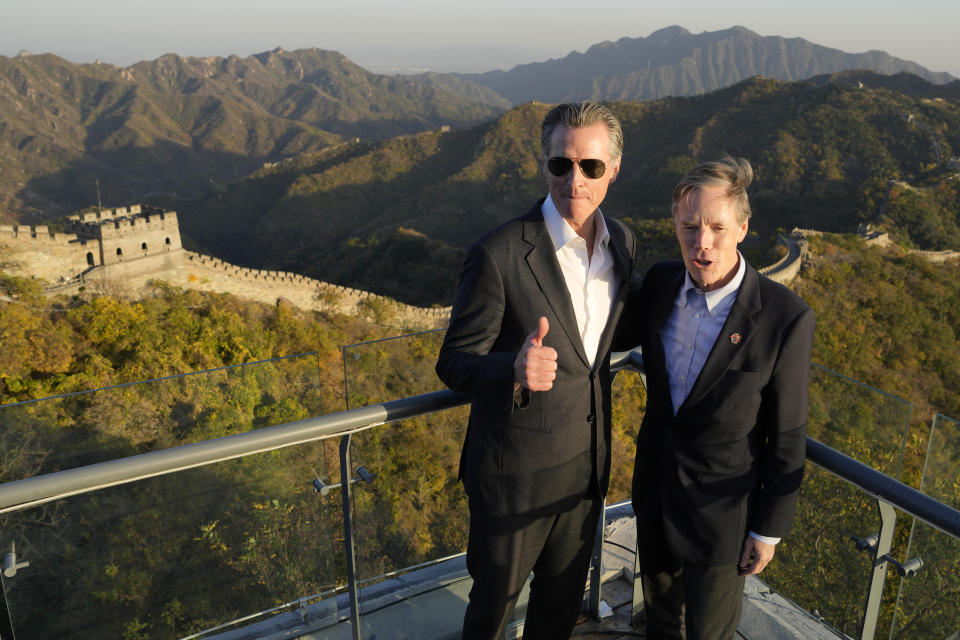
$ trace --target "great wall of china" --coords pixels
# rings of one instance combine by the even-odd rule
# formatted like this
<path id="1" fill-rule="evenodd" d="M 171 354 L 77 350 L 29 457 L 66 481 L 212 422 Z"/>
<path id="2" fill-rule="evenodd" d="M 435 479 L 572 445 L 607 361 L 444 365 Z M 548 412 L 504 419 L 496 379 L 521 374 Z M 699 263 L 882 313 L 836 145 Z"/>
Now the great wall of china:
<path id="1" fill-rule="evenodd" d="M 795 232 L 787 236 L 778 236 L 777 245 L 783 246 L 787 249 L 786 253 L 773 264 L 758 269 L 758 272 L 782 284 L 787 284 L 793 280 L 800 271 L 804 262 L 807 257 L 808 243 L 802 235 Z"/>
<path id="2" fill-rule="evenodd" d="M 70 216 L 67 220 L 68 233 L 51 233 L 48 226 L 24 227 L 0 226 L 0 245 L 5 245 L 17 272 L 44 280 L 49 284 L 44 291 L 50 295 L 62 294 L 71 295 L 84 291 L 134 297 L 149 294 L 155 281 L 163 281 L 181 288 L 232 294 L 268 304 L 290 304 L 302 309 L 341 313 L 363 317 L 378 323 L 405 329 L 428 329 L 446 326 L 451 308 L 424 308 L 407 305 L 377 294 L 332 284 L 288 272 L 244 268 L 212 257 L 182 249 L 176 213 L 137 206 L 132 206 Z"/>
<path id="3" fill-rule="evenodd" d="M 149 296 L 155 282 L 163 281 L 180 288 L 231 294 L 268 304 L 289 304 L 302 309 L 355 315 L 394 328 L 418 330 L 444 327 L 449 319 L 450 307 L 424 308 L 407 305 L 377 294 L 324 282 L 289 272 L 243 268 L 214 257 L 183 250 L 176 213 L 136 205 L 71 216 L 65 220 L 67 233 L 51 233 L 48 226 L 0 226 L 0 246 L 5 246 L 8 260 L 19 273 L 44 280 L 46 294 L 106 293 L 128 297 Z M 778 243 L 786 248 L 785 254 L 774 264 L 758 269 L 761 273 L 785 285 L 794 279 L 807 259 L 808 245 L 806 237 L 819 234 L 816 230 L 795 229 L 788 235 L 778 237 Z M 859 232 L 864 241 L 871 245 L 888 246 L 890 242 L 888 235 L 864 226 Z M 911 251 L 935 263 L 960 259 L 960 253 L 951 251 Z"/>

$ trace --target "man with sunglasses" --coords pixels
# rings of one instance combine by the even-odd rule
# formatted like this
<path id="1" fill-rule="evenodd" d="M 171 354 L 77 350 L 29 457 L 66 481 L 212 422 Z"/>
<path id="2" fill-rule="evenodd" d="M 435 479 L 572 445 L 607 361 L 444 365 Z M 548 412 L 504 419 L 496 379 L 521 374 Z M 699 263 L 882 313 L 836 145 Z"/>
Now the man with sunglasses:
<path id="1" fill-rule="evenodd" d="M 474 582 L 464 620 L 463 639 L 502 639 L 527 576 L 533 571 L 524 625 L 524 638 L 554 640 L 569 637 L 581 606 L 588 567 L 610 470 L 610 392 L 609 347 L 624 301 L 634 258 L 634 238 L 623 224 L 601 214 L 599 207 L 620 169 L 623 136 L 618 120 L 605 106 L 588 102 L 556 106 L 546 116 L 541 127 L 542 167 L 549 193 L 527 212 L 487 233 L 468 250 L 446 335 L 437 364 L 437 373 L 449 387 L 470 397 L 471 411 L 459 472 L 469 498 L 470 518 L 467 565 Z"/>

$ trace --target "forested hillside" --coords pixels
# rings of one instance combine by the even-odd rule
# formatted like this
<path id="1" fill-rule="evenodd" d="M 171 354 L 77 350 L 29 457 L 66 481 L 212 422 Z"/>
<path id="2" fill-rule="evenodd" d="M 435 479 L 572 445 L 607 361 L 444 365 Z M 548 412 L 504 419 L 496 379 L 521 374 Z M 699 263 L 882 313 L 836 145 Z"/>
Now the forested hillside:
<path id="1" fill-rule="evenodd" d="M 386 330 L 351 317 L 302 314 L 286 306 L 268 307 L 231 296 L 176 290 L 160 284 L 154 297 L 132 302 L 110 297 L 87 299 L 45 301 L 32 281 L 4 276 L 3 290 L 19 298 L 17 303 L 0 303 L 0 316 L 5 347 L 0 354 L 0 378 L 3 384 L 2 403 L 65 393 L 309 351 L 320 352 L 326 389 L 333 394 L 326 403 L 342 407 L 342 394 L 337 395 L 338 384 L 330 383 L 343 377 L 338 353 L 341 345 L 382 336 Z"/>
<path id="2" fill-rule="evenodd" d="M 812 361 L 831 371 L 815 367 L 811 389 L 809 435 L 901 481 L 929 495 L 960 510 L 960 443 L 955 438 L 960 431 L 940 423 L 939 441 L 929 442 L 935 414 L 960 418 L 960 263 L 936 265 L 901 250 L 865 246 L 860 239 L 848 236 L 810 237 L 812 264 L 791 287 L 815 309 L 817 325 Z M 809 463 L 794 531 L 778 546 L 777 557 L 762 576 L 766 582 L 809 610 L 819 611 L 826 621 L 855 638 L 862 622 L 864 591 L 871 567 L 870 556 L 856 551 L 850 538 L 879 529 L 876 499 Z M 960 542 L 898 512 L 892 555 L 902 559 L 920 555 L 925 565 L 920 575 L 900 581 L 892 572 L 888 574 L 882 602 L 880 629 L 887 629 L 898 606 L 893 638 L 946 638 L 957 626 L 956 612 L 952 604 L 960 593 Z"/>
<path id="3" fill-rule="evenodd" d="M 679 177 L 697 162 L 726 152 L 750 159 L 755 168 L 751 243 L 769 246 L 777 230 L 798 227 L 852 233 L 864 221 L 878 225 L 907 246 L 928 249 L 960 249 L 960 204 L 955 157 L 960 153 L 960 107 L 956 100 L 912 97 L 895 91 L 829 83 L 788 83 L 755 78 L 730 88 L 699 97 L 611 104 L 624 125 L 625 149 L 621 172 L 603 207 L 608 214 L 633 221 L 639 230 L 669 215 L 670 194 Z M 176 204 L 185 235 L 208 251 L 236 263 L 294 271 L 423 305 L 450 303 L 463 249 L 486 230 L 527 210 L 545 190 L 539 164 L 539 124 L 549 105 L 527 103 L 489 123 L 457 131 L 425 133 L 372 144 L 354 144 L 316 154 L 306 154 L 261 171 L 214 196 Z M 910 187 L 890 185 L 899 180 Z"/>

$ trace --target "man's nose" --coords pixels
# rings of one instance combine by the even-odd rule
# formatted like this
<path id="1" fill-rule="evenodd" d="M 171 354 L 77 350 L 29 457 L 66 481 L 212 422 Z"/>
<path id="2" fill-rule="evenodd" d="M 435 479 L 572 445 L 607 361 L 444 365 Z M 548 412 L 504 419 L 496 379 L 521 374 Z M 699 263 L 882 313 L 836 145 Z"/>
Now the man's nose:
<path id="1" fill-rule="evenodd" d="M 569 183 L 576 184 L 584 182 L 588 179 L 582 170 L 578 162 L 574 161 L 571 169 L 567 176 Z"/>
<path id="2" fill-rule="evenodd" d="M 712 234 L 709 228 L 705 227 L 701 227 L 696 232 L 696 244 L 698 249 L 707 249 L 711 248 L 712 240 Z"/>

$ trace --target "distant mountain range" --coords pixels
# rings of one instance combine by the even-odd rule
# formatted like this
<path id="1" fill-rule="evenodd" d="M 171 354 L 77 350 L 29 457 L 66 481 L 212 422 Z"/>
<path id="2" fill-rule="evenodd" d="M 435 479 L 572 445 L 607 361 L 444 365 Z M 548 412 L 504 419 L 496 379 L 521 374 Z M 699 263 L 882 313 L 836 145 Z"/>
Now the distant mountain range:
<path id="1" fill-rule="evenodd" d="M 173 54 L 125 68 L 102 64 L 77 65 L 51 54 L 0 57 L 0 219 L 53 217 L 96 201 L 96 181 L 100 181 L 101 198 L 114 202 L 136 201 L 158 193 L 190 195 L 224 186 L 266 163 L 356 138 L 379 139 L 448 126 L 460 126 L 490 119 L 505 107 L 486 88 L 459 89 L 470 98 L 452 95 L 426 81 L 369 73 L 335 52 L 312 49 L 289 52 L 277 50 L 243 58 L 182 58 Z"/>
<path id="2" fill-rule="evenodd" d="M 889 74 L 909 72 L 937 85 L 956 80 L 948 73 L 933 73 L 915 63 L 895 58 L 881 51 L 853 54 L 815 44 L 803 39 L 759 35 L 741 26 L 725 30 L 695 34 L 677 25 L 656 31 L 645 38 L 625 38 L 592 46 L 585 53 L 573 52 L 563 58 L 517 66 L 507 71 L 493 71 L 477 74 L 460 74 L 462 78 L 489 87 L 514 104 L 535 100 L 552 103 L 574 100 L 643 100 L 671 96 L 688 96 L 714 91 L 756 75 L 789 81 L 800 80 L 819 75 L 857 69 Z"/>

